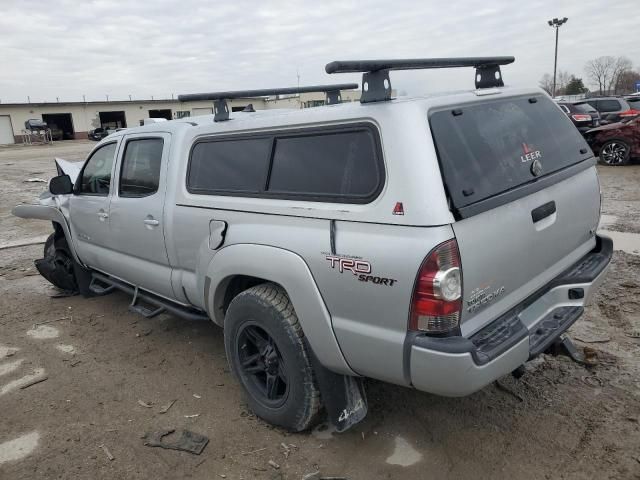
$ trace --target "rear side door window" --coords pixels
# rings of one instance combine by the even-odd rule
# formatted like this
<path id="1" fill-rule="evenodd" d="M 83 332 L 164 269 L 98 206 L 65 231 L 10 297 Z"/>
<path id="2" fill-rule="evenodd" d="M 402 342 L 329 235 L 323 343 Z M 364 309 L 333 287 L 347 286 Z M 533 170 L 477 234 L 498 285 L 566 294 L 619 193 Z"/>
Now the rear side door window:
<path id="1" fill-rule="evenodd" d="M 376 157 L 375 144 L 369 130 L 360 130 L 348 132 L 313 135 L 303 135 L 276 139 L 269 188 L 269 192 L 316 196 L 321 197 L 350 198 L 354 199 L 371 197 L 375 193 L 380 181 L 381 174 Z"/>
<path id="2" fill-rule="evenodd" d="M 117 143 L 113 142 L 105 145 L 94 151 L 84 166 L 81 176 L 78 193 L 86 195 L 104 196 L 108 196 L 110 188 L 112 171 L 116 151 Z"/>
<path id="3" fill-rule="evenodd" d="M 616 100 L 599 100 L 598 103 L 598 110 L 602 112 L 615 112 L 621 110 L 620 102 Z"/>
<path id="4" fill-rule="evenodd" d="M 143 197 L 152 195 L 158 191 L 164 142 L 162 138 L 142 138 L 136 139 L 128 140 L 125 146 L 119 182 L 119 197 Z"/>

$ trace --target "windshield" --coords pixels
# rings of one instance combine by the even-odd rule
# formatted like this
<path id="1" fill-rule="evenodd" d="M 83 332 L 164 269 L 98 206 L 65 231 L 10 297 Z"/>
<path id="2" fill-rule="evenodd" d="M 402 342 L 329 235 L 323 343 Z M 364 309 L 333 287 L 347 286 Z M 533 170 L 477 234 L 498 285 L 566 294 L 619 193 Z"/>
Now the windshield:
<path id="1" fill-rule="evenodd" d="M 452 107 L 432 113 L 430 117 L 431 129 L 436 146 L 444 179 L 454 206 L 460 208 L 499 194 L 584 160 L 592 155 L 585 141 L 569 119 L 544 95 L 495 99 L 460 107 Z"/>

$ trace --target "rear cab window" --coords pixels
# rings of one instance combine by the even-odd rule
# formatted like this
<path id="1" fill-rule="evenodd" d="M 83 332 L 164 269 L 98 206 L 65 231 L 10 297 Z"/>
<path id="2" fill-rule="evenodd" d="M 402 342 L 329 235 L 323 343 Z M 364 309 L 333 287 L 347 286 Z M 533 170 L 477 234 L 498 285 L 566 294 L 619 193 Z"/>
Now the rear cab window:
<path id="1" fill-rule="evenodd" d="M 384 182 L 384 171 L 378 133 L 374 127 L 369 125 L 313 128 L 303 130 L 218 138 L 214 137 L 197 140 L 192 148 L 187 177 L 187 188 L 190 193 L 216 195 L 248 196 L 339 203 L 368 203 L 378 196 Z"/>
<path id="2" fill-rule="evenodd" d="M 431 112 L 429 120 L 443 176 L 455 213 L 461 214 L 461 210 L 541 180 L 549 175 L 587 160 L 592 154 L 585 141 L 567 117 L 560 112 L 551 100 L 544 96 L 530 96 L 488 100 L 459 107 L 442 108 Z M 490 208 L 497 206 L 495 200 Z"/>

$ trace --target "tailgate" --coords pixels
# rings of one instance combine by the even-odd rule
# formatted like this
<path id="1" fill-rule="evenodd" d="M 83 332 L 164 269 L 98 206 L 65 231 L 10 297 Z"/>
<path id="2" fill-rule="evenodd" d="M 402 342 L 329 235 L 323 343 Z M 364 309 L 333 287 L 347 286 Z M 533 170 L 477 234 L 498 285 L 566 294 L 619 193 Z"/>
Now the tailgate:
<path id="1" fill-rule="evenodd" d="M 600 192 L 593 154 L 573 124 L 547 96 L 540 94 L 525 96 L 485 99 L 455 108 L 442 108 L 430 113 L 430 124 L 451 206 L 457 220 L 453 227 L 460 251 L 463 283 L 463 308 L 460 328 L 465 336 L 471 334 L 525 299 L 567 268 L 594 247 L 600 207 Z"/>
<path id="2" fill-rule="evenodd" d="M 588 252 L 595 246 L 594 234 L 598 225 L 600 204 L 599 187 L 595 167 L 591 167 L 563 181 L 513 202 L 454 223 L 453 228 L 460 250 L 463 279 L 463 309 L 461 321 L 463 334 L 471 334 L 520 302 L 550 281 Z"/>

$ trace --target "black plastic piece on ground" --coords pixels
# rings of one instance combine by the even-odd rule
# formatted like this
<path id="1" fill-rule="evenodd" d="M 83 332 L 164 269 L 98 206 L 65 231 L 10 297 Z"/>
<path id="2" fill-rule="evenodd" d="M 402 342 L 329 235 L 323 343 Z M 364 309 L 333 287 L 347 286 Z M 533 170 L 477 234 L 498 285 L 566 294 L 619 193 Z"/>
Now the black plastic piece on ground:
<path id="1" fill-rule="evenodd" d="M 184 451 L 198 455 L 200 455 L 210 440 L 206 436 L 186 430 L 180 430 L 178 438 L 174 440 L 165 440 L 165 437 L 175 432 L 175 429 L 168 429 L 155 432 L 148 432 L 143 437 L 145 440 L 144 445 L 154 447 Z"/>
<path id="2" fill-rule="evenodd" d="M 308 349 L 323 403 L 330 421 L 336 428 L 336 432 L 344 432 L 358 423 L 366 417 L 368 409 L 364 385 L 362 378 L 338 374 L 331 371 L 322 365 L 307 342 Z"/>

